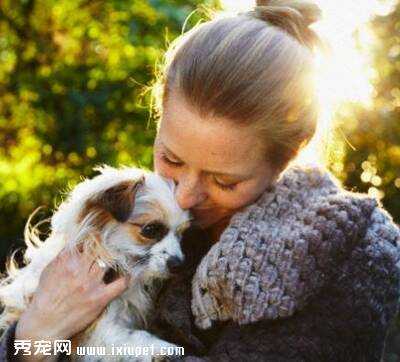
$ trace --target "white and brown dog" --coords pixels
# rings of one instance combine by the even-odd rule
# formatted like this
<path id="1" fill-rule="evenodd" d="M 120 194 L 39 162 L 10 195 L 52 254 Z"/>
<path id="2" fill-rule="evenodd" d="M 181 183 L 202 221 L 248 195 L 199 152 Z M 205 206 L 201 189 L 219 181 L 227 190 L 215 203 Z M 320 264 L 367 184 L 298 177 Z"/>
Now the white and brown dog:
<path id="1" fill-rule="evenodd" d="M 0 320 L 3 328 L 19 318 L 26 308 L 37 287 L 41 273 L 48 263 L 64 248 L 74 249 L 83 247 L 91 251 L 101 266 L 109 268 L 105 276 L 111 281 L 117 274 L 131 276 L 129 288 L 119 297 L 113 300 L 94 323 L 74 339 L 75 344 L 89 346 L 152 346 L 157 354 L 162 347 L 174 346 L 145 331 L 148 319 L 154 305 L 154 300 L 160 280 L 167 278 L 184 260 L 180 244 L 181 235 L 190 223 L 189 213 L 178 206 L 174 196 L 174 183 L 155 174 L 134 168 L 115 169 L 110 167 L 97 169 L 102 173 L 92 179 L 83 181 L 74 188 L 66 201 L 62 203 L 51 219 L 51 234 L 45 241 L 35 240 L 34 234 L 26 238 L 27 249 L 24 256 L 27 264 L 21 268 L 9 268 L 7 277 L 2 280 L 0 286 L 0 299 L 4 307 Z M 80 361 L 91 360 L 93 356 L 74 356 Z M 137 360 L 147 361 L 152 358 L 143 356 Z M 110 356 L 103 356 L 104 360 L 110 360 Z M 132 356 L 124 356 L 128 360 L 132 360 Z M 102 360 L 98 355 L 95 360 Z M 125 360 L 122 355 L 118 360 Z"/>

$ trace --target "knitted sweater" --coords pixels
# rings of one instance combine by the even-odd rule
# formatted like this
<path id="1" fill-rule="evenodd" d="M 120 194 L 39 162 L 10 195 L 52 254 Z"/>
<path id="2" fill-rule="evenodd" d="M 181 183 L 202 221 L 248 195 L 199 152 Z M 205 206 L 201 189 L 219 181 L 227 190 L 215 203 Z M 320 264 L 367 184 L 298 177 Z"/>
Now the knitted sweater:
<path id="1" fill-rule="evenodd" d="M 160 296 L 153 331 L 185 347 L 186 353 L 196 354 L 200 357 L 186 357 L 184 361 L 275 361 L 333 361 L 380 361 L 389 327 L 397 312 L 400 289 L 400 232 L 389 214 L 379 206 L 377 201 L 365 195 L 345 191 L 328 171 L 313 167 L 292 166 L 285 171 L 272 189 L 266 191 L 259 200 L 234 216 L 218 242 L 211 246 L 206 244 L 200 235 L 184 240 L 184 250 L 188 261 L 183 274 L 170 281 Z"/>
<path id="2" fill-rule="evenodd" d="M 400 290 L 400 232 L 388 213 L 380 207 L 375 199 L 343 190 L 329 172 L 317 168 L 293 166 L 285 171 L 274 186 L 263 194 L 256 202 L 235 215 L 217 243 L 211 245 L 200 231 L 192 231 L 186 234 L 183 243 L 186 263 L 181 273 L 167 283 L 161 292 L 150 330 L 161 337 L 185 347 L 185 362 L 238 361 L 380 361 L 388 329 L 396 314 Z M 0 361 L 9 360 L 12 340 L 12 328 L 3 335 L 0 350 Z"/>
<path id="3" fill-rule="evenodd" d="M 193 293 L 192 308 L 197 324 L 200 328 L 209 328 L 214 320 L 224 321 L 231 319 L 242 325 L 261 320 L 289 317 L 304 306 L 311 297 L 316 295 L 337 270 L 338 262 L 343 262 L 357 247 L 364 246 L 360 242 L 370 227 L 367 237 L 368 247 L 378 250 L 376 232 L 386 232 L 389 243 L 383 247 L 394 254 L 394 263 L 399 259 L 397 246 L 398 234 L 391 224 L 390 217 L 377 207 L 377 201 L 364 195 L 343 191 L 328 173 L 321 173 L 319 169 L 311 168 L 306 172 L 299 168 L 293 168 L 279 181 L 272 192 L 266 192 L 259 201 L 234 216 L 219 242 L 214 245 L 198 267 L 193 280 Z"/>

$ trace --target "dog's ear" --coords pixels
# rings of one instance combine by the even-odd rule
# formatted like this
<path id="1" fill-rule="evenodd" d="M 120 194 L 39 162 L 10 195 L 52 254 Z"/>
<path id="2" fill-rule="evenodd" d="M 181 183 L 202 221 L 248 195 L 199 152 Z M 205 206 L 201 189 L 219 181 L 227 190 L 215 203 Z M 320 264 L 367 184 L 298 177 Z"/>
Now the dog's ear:
<path id="1" fill-rule="evenodd" d="M 133 211 L 137 189 L 144 184 L 144 176 L 138 180 L 131 180 L 123 181 L 101 192 L 95 196 L 94 200 L 91 200 L 95 205 L 107 211 L 119 222 L 126 222 Z"/>

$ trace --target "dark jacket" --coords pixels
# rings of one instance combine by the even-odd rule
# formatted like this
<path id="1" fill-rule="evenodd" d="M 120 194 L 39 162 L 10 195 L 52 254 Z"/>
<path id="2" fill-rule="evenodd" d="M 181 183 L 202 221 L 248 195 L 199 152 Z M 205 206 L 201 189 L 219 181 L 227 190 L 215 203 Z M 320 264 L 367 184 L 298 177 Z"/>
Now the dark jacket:
<path id="1" fill-rule="evenodd" d="M 208 239 L 199 233 L 186 238 L 183 245 L 187 263 L 184 273 L 169 282 L 160 297 L 153 327 L 154 332 L 186 348 L 186 354 L 196 354 L 200 361 L 306 361 L 310 362 L 381 361 L 388 330 L 397 313 L 400 290 L 400 231 L 388 213 L 379 206 L 377 201 L 364 195 L 345 191 L 329 172 L 316 168 L 304 169 L 295 167 L 287 170 L 274 187 L 266 192 L 257 202 L 234 216 L 218 243 L 211 247 L 204 241 Z M 268 270 L 277 271 L 271 288 L 280 295 L 271 302 L 270 295 L 260 309 L 260 292 L 248 288 L 254 286 L 253 281 Z M 281 314 L 268 313 L 276 306 L 279 310 L 289 298 L 298 303 L 294 308 L 285 308 Z M 231 268 L 245 259 L 247 273 L 238 273 Z M 211 328 L 199 318 L 199 314 L 212 320 Z M 257 322 L 247 323 L 247 316 L 259 318 Z M 256 267 L 261 255 L 265 269 Z M 307 247 L 299 254 L 296 250 L 297 246 Z M 297 288 L 286 282 L 297 280 Z M 252 313 L 243 315 L 245 308 Z M 237 251 L 237 243 L 244 244 Z M 292 278 L 295 271 L 300 278 Z M 262 286 L 260 281 L 255 286 Z"/>
<path id="2" fill-rule="evenodd" d="M 157 301 L 157 307 L 150 325 L 150 331 L 169 341 L 185 347 L 185 362 L 237 361 L 278 362 L 300 361 L 317 362 L 353 362 L 380 361 L 384 350 L 384 343 L 389 328 L 396 315 L 400 293 L 399 251 L 400 233 L 388 215 L 370 200 L 360 202 L 363 207 L 358 209 L 359 197 L 346 195 L 349 199 L 347 215 L 360 215 L 352 220 L 354 229 L 357 223 L 364 226 L 351 236 L 349 243 L 341 243 L 340 248 L 314 249 L 310 243 L 309 253 L 314 254 L 322 250 L 324 256 L 328 252 L 327 263 L 320 263 L 322 259 L 316 258 L 314 272 L 323 276 L 324 282 L 317 288 L 313 285 L 304 285 L 313 292 L 307 294 L 306 302 L 289 317 L 273 319 L 265 318 L 253 323 L 239 324 L 232 320 L 214 321 L 211 328 L 199 329 L 194 322 L 192 310 L 192 281 L 199 264 L 205 257 L 212 246 L 204 232 L 192 230 L 187 232 L 182 243 L 186 262 L 179 274 L 165 284 Z M 3 334 L 0 347 L 0 361 L 12 361 L 13 327 Z M 290 203 L 280 194 L 278 207 L 274 212 L 278 215 L 285 215 L 284 208 L 291 209 L 296 201 L 292 192 L 295 188 L 283 180 Z M 329 225 L 333 225 L 329 215 L 335 215 L 334 209 L 340 211 L 340 217 L 346 214 L 329 203 L 324 214 Z M 337 200 L 343 195 L 334 193 L 327 195 L 324 190 L 321 195 L 338 205 Z M 303 197 L 305 190 L 296 180 L 298 196 Z M 323 177 L 316 187 L 330 181 Z M 328 233 L 329 240 L 336 240 L 337 236 Z M 275 196 L 276 190 L 269 191 L 272 201 Z"/>
<path id="3" fill-rule="evenodd" d="M 185 355 L 195 354 L 200 358 L 185 357 L 184 361 L 210 361 L 298 362 L 302 361 L 315 362 L 354 362 L 381 361 L 384 348 L 384 343 L 389 327 L 398 309 L 391 303 L 385 302 L 399 299 L 398 275 L 387 273 L 374 275 L 374 270 L 369 265 L 372 256 L 359 254 L 357 264 L 346 266 L 348 273 L 336 276 L 336 280 L 331 281 L 299 312 L 287 319 L 267 320 L 240 326 L 236 322 L 229 321 L 218 324 L 207 330 L 198 330 L 194 324 L 191 309 L 191 276 L 194 272 L 194 268 L 188 268 L 186 273 L 169 282 L 160 298 L 153 330 L 162 337 L 185 347 Z M 198 254 L 189 259 L 193 266 L 197 264 L 206 246 L 194 245 L 192 240 L 185 250 L 187 254 Z M 391 263 L 385 255 L 375 255 L 375 262 L 392 268 Z M 363 290 L 360 286 L 373 282 L 375 289 Z M 199 245 L 203 241 L 196 240 Z"/>

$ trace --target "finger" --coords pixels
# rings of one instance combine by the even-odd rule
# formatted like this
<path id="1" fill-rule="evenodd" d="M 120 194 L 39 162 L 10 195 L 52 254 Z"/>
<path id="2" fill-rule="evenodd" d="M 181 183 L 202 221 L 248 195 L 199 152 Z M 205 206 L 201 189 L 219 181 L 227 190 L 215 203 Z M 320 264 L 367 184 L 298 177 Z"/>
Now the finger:
<path id="1" fill-rule="evenodd" d="M 78 264 L 81 257 L 81 254 L 77 248 L 73 247 L 64 247 L 60 252 L 58 255 L 58 258 L 62 260 L 72 261 L 73 263 Z"/>
<path id="2" fill-rule="evenodd" d="M 100 259 L 94 259 L 92 263 L 89 268 L 89 277 L 94 279 L 95 280 L 103 280 L 103 278 L 108 269 L 107 265 Z"/>
<path id="3" fill-rule="evenodd" d="M 96 261 L 96 257 L 90 249 L 84 248 L 79 254 L 80 261 L 82 264 L 82 266 L 85 266 L 86 270 L 90 271 Z"/>
<path id="4" fill-rule="evenodd" d="M 56 259 L 57 259 L 57 263 L 60 271 L 63 270 L 73 274 L 88 273 L 90 266 L 93 262 L 95 258 L 85 255 L 79 251 L 76 247 L 72 248 L 73 249 L 68 248 L 64 248 L 59 254 Z"/>
<path id="5" fill-rule="evenodd" d="M 65 246 L 60 250 L 60 251 L 57 256 L 59 259 L 70 258 L 72 256 L 73 252 L 71 249 Z"/>
<path id="6" fill-rule="evenodd" d="M 107 305 L 107 303 L 121 294 L 128 288 L 129 283 L 129 279 L 125 276 L 123 276 L 110 283 L 105 285 L 103 289 L 103 300 Z"/>
<path id="7" fill-rule="evenodd" d="M 64 246 L 58 253 L 55 257 L 51 259 L 49 263 L 47 264 L 42 273 L 42 274 L 48 272 L 46 271 L 52 270 L 53 272 L 62 269 L 61 266 L 65 265 L 67 261 L 71 260 L 71 255 L 70 250 L 65 247 Z"/>
<path id="8" fill-rule="evenodd" d="M 76 249 L 81 253 L 84 252 L 84 244 L 82 243 L 80 243 L 76 245 Z"/>

